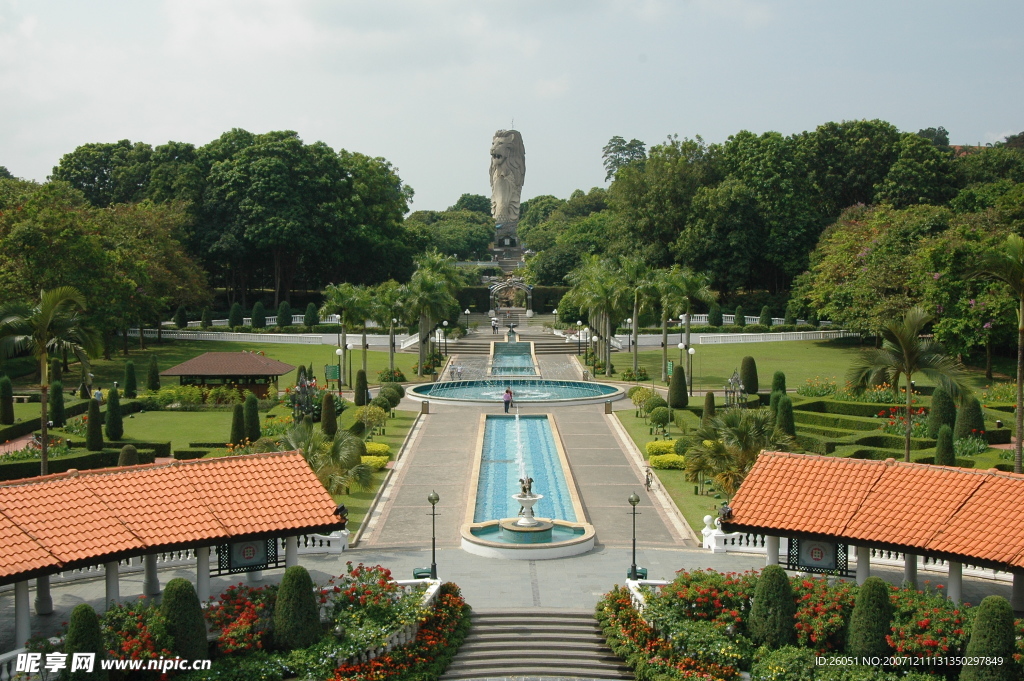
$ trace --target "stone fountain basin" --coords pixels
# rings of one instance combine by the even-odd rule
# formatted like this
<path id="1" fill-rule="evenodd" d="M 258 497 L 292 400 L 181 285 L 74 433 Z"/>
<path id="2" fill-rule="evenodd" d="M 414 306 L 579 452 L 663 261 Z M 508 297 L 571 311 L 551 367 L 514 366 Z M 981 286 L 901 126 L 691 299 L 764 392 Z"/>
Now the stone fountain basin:
<path id="1" fill-rule="evenodd" d="M 552 539 L 552 531 L 555 523 L 542 520 L 535 520 L 536 524 L 529 526 L 523 526 L 518 524 L 522 519 L 507 519 L 499 522 L 500 535 L 507 540 L 517 544 L 531 544 L 550 543 Z"/>

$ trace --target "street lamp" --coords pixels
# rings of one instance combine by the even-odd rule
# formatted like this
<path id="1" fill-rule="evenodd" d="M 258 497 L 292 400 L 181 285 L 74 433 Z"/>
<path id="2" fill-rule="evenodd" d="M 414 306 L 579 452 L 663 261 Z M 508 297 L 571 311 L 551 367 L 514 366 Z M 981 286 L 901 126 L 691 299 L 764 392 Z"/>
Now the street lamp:
<path id="1" fill-rule="evenodd" d="M 470 311 L 467 307 L 467 309 L 463 311 L 466 316 L 466 331 L 468 335 L 469 329 L 469 325 Z"/>
<path id="2" fill-rule="evenodd" d="M 577 328 L 578 350 L 577 355 L 579 356 L 581 353 L 581 343 L 582 325 L 582 321 L 576 321 Z"/>
<path id="3" fill-rule="evenodd" d="M 639 503 L 640 499 L 636 492 L 633 492 L 627 500 L 632 507 L 632 560 L 630 568 L 629 577 L 632 581 L 637 579 L 636 550 L 636 507 Z"/>
<path id="4" fill-rule="evenodd" d="M 442 333 L 444 340 L 444 353 L 446 357 L 448 355 L 447 350 L 447 333 L 448 321 L 444 320 L 442 323 L 443 327 Z"/>
<path id="5" fill-rule="evenodd" d="M 683 356 L 683 352 L 686 348 L 685 343 L 681 342 L 677 345 L 680 352 L 679 360 L 679 364 L 680 368 L 683 368 L 683 361 L 682 363 Z"/>
<path id="6" fill-rule="evenodd" d="M 348 385 L 352 386 L 352 362 L 348 362 L 347 353 L 346 352 L 345 360 L 348 370 Z M 353 343 L 348 343 L 346 346 L 347 351 L 351 351 L 354 347 Z"/>
<path id="7" fill-rule="evenodd" d="M 631 352 L 631 343 L 633 334 L 632 331 L 632 325 L 633 321 L 632 318 L 627 318 L 626 322 L 629 327 L 628 341 L 627 350 Z"/>
<path id="8" fill-rule="evenodd" d="M 395 325 L 398 321 L 397 318 L 391 318 L 391 326 L 389 332 L 389 366 L 393 379 L 394 369 L 395 334 L 394 329 Z"/>
<path id="9" fill-rule="evenodd" d="M 692 346 L 687 349 L 688 356 L 687 361 L 687 376 L 689 383 L 689 396 L 692 397 L 693 396 L 692 381 L 693 372 L 692 371 L 692 360 L 695 350 Z"/>
<path id="10" fill-rule="evenodd" d="M 342 375 L 342 356 L 344 353 L 344 349 L 338 347 L 335 352 L 338 358 L 338 394 L 340 399 L 342 395 L 343 376 Z"/>
<path id="11" fill-rule="evenodd" d="M 426 498 L 431 505 L 432 529 L 432 549 L 430 573 L 430 578 L 436 580 L 437 578 L 436 551 L 436 505 L 439 501 L 439 497 L 436 491 L 432 491 Z"/>

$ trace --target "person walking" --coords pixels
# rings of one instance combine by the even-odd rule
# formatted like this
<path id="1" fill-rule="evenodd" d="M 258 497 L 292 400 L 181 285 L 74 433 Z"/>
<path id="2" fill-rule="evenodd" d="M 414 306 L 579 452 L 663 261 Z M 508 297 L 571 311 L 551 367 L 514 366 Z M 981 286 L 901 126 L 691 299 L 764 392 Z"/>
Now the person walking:
<path id="1" fill-rule="evenodd" d="M 492 335 L 497 335 L 498 333 L 498 322 L 496 318 L 492 318 L 491 322 L 492 330 Z"/>
<path id="2" fill-rule="evenodd" d="M 460 380 L 462 379 L 463 369 L 462 365 L 458 365 L 456 370 L 458 379 Z"/>
<path id="3" fill-rule="evenodd" d="M 453 381 L 455 380 L 456 372 L 456 366 L 452 363 L 449 368 L 450 372 L 450 380 Z"/>
<path id="4" fill-rule="evenodd" d="M 509 413 L 510 407 L 512 406 L 513 396 L 511 388 L 507 388 L 504 394 L 503 393 L 504 411 L 505 413 Z"/>

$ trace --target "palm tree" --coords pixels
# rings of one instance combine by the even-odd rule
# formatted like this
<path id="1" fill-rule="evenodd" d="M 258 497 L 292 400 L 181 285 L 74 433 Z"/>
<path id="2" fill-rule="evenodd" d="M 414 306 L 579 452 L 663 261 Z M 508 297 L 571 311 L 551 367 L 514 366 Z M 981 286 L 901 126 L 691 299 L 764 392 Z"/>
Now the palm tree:
<path id="1" fill-rule="evenodd" d="M 330 494 L 347 494 L 350 486 L 365 491 L 372 483 L 372 468 L 362 463 L 361 457 L 365 454 L 366 450 L 362 440 L 343 431 L 339 431 L 333 440 L 325 433 L 319 425 L 309 426 L 301 422 L 290 429 L 279 446 L 279 451 L 299 451 L 303 455 L 310 467 Z"/>
<path id="2" fill-rule="evenodd" d="M 330 284 L 326 287 L 324 294 L 324 302 L 320 311 L 321 318 L 331 314 L 338 314 L 341 327 L 341 337 L 340 341 L 343 359 L 343 363 L 347 366 L 351 359 L 348 355 L 347 336 L 347 329 L 350 324 L 364 324 L 363 354 L 365 371 L 365 320 L 368 316 L 367 311 L 368 303 L 365 288 L 349 283 L 343 283 L 338 285 Z M 342 367 L 342 374 L 339 378 L 339 383 L 345 386 L 345 367 Z"/>
<path id="3" fill-rule="evenodd" d="M 638 360 L 637 333 L 639 326 L 639 317 L 642 311 L 647 308 L 652 301 L 657 298 L 658 291 L 656 285 L 655 272 L 651 270 L 645 261 L 639 258 L 623 256 L 618 260 L 624 280 L 624 284 L 632 293 L 632 323 L 630 331 L 631 335 L 632 357 L 632 368 L 635 376 L 638 369 Z"/>
<path id="4" fill-rule="evenodd" d="M 603 337 L 603 355 L 605 363 L 605 376 L 611 376 L 610 340 L 613 319 L 620 312 L 626 290 L 621 274 L 613 264 L 595 255 L 589 257 L 566 277 L 572 288 L 566 295 L 581 308 L 588 312 L 588 316 L 600 326 L 599 336 Z"/>
<path id="5" fill-rule="evenodd" d="M 423 376 L 423 367 L 426 360 L 426 346 L 431 334 L 432 320 L 439 320 L 449 313 L 457 304 L 454 294 L 455 289 L 460 285 L 460 278 L 450 257 L 440 256 L 435 250 L 422 256 L 417 260 L 418 266 L 409 283 L 406 310 L 413 318 L 418 318 L 419 360 L 417 372 L 419 376 Z"/>
<path id="6" fill-rule="evenodd" d="M 685 289 L 684 281 L 687 272 L 676 265 L 668 269 L 662 269 L 657 272 L 655 282 L 658 293 L 661 312 L 662 342 L 662 353 L 661 382 L 668 382 L 667 368 L 668 356 L 668 320 L 672 312 L 682 308 L 684 304 L 683 293 Z"/>
<path id="7" fill-rule="evenodd" d="M 955 399 L 971 392 L 965 382 L 967 371 L 958 360 L 946 354 L 942 346 L 934 341 L 920 337 L 922 331 L 933 318 L 923 308 L 915 307 L 907 311 L 903 319 L 890 322 L 882 327 L 881 333 L 883 340 L 882 347 L 864 349 L 848 371 L 847 382 L 854 391 L 859 393 L 883 376 L 892 386 L 894 393 L 898 395 L 901 376 L 905 376 L 907 384 L 905 442 L 905 461 L 909 462 L 912 430 L 912 380 L 914 374 L 920 372 L 941 385 Z"/>
<path id="8" fill-rule="evenodd" d="M 50 355 L 60 356 L 68 352 L 74 354 L 82 364 L 84 372 L 88 372 L 89 356 L 97 354 L 100 350 L 99 338 L 82 315 L 86 308 L 85 298 L 76 288 L 68 286 L 41 291 L 39 303 L 31 308 L 26 304 L 9 304 L 0 309 L 0 355 L 10 357 L 29 352 L 39 362 L 41 391 L 41 432 L 42 438 L 40 476 L 48 473 L 48 430 L 47 414 L 49 385 L 48 368 Z"/>
<path id="9" fill-rule="evenodd" d="M 695 302 L 712 303 L 717 297 L 717 293 L 711 289 L 711 281 L 707 274 L 694 272 L 688 269 L 682 269 L 678 283 L 679 289 L 678 294 L 683 303 L 683 311 L 685 322 L 685 343 L 688 348 L 690 344 L 691 313 Z"/>
<path id="10" fill-rule="evenodd" d="M 1020 407 L 1024 402 L 1024 238 L 1012 233 L 1001 246 L 990 250 L 984 254 L 975 275 L 984 276 L 1004 282 L 1010 289 L 1018 302 L 1018 340 L 1015 419 L 1014 473 L 1022 473 L 1022 445 L 1024 438 L 1021 434 L 1024 430 L 1024 410 Z"/>
<path id="11" fill-rule="evenodd" d="M 408 292 L 406 288 L 393 280 L 389 280 L 372 288 L 370 292 L 370 306 L 369 317 L 378 324 L 389 328 L 389 366 L 392 373 L 394 372 L 395 338 L 394 329 L 394 319 L 405 315 L 401 314 Z"/>

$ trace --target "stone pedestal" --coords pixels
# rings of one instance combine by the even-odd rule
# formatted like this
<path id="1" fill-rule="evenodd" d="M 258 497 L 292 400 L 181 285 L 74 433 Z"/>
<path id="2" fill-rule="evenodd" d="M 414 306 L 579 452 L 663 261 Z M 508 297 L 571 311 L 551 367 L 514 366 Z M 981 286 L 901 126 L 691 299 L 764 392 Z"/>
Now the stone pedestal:
<path id="1" fill-rule="evenodd" d="M 540 523 L 535 518 L 533 512 L 533 507 L 539 500 L 543 498 L 543 495 L 531 494 L 532 495 L 516 494 L 512 498 L 523 507 L 522 515 L 514 524 L 519 527 L 535 527 Z"/>

